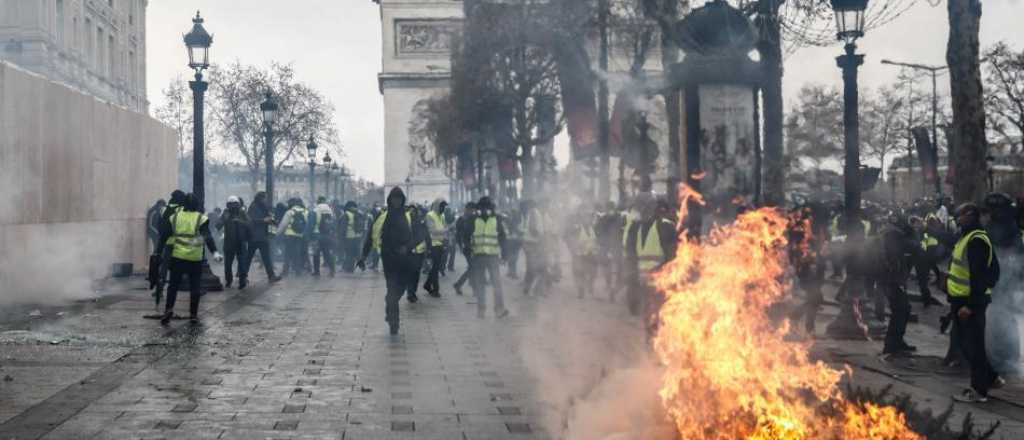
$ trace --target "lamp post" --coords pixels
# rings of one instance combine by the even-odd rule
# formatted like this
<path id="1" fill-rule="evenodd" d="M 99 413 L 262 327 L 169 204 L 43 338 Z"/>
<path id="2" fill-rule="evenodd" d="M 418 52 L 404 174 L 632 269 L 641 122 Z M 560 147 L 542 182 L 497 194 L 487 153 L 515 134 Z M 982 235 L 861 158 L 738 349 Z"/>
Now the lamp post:
<path id="1" fill-rule="evenodd" d="M 316 143 L 313 135 L 311 135 L 306 147 L 307 147 L 309 170 L 310 168 L 309 177 L 309 189 L 310 187 L 309 200 L 309 204 L 315 204 L 315 177 L 316 157 L 316 153 L 318 146 Z"/>
<path id="2" fill-rule="evenodd" d="M 277 115 L 279 108 L 277 102 L 273 97 L 272 92 L 268 90 L 265 94 L 266 99 L 260 106 L 264 124 L 266 177 L 265 188 L 267 196 L 267 206 L 274 207 L 274 178 L 273 174 L 274 162 L 273 125 L 276 121 Z"/>
<path id="3" fill-rule="evenodd" d="M 209 84 L 203 80 L 202 72 L 209 67 L 209 49 L 212 44 L 212 37 L 203 26 L 204 21 L 198 10 L 196 16 L 192 19 L 193 27 L 183 38 L 189 57 L 189 67 L 195 71 L 194 81 L 188 82 L 193 93 L 193 194 L 198 203 L 199 212 L 205 212 L 205 151 L 203 115 L 204 109 L 204 96 Z M 224 290 L 220 280 L 211 270 L 205 255 L 202 262 L 202 278 L 201 283 L 203 290 L 216 292 Z"/>
<path id="4" fill-rule="evenodd" d="M 334 163 L 328 151 L 324 156 L 323 161 L 324 166 L 325 170 L 324 194 L 328 199 L 332 198 L 330 189 L 331 181 L 331 172 L 333 171 Z"/>
<path id="5" fill-rule="evenodd" d="M 189 61 L 189 67 L 195 71 L 195 80 L 189 82 L 193 95 L 193 193 L 199 203 L 200 211 L 204 213 L 205 191 L 204 176 L 205 167 L 203 111 L 204 95 L 209 83 L 203 80 L 202 72 L 209 67 L 209 49 L 212 44 L 212 37 L 203 27 L 203 20 L 197 10 L 191 31 L 184 36 L 184 42 L 188 51 Z"/>
<path id="6" fill-rule="evenodd" d="M 836 58 L 837 64 L 842 70 L 844 86 L 844 143 L 845 153 L 844 176 L 844 210 L 843 217 L 848 244 L 857 245 L 853 232 L 857 228 L 861 228 L 861 179 L 859 141 L 858 91 L 857 80 L 858 67 L 863 63 L 864 56 L 856 54 L 856 40 L 864 35 L 864 13 L 867 7 L 868 0 L 831 0 L 837 27 L 837 38 L 844 42 L 845 53 Z M 859 320 L 859 309 L 861 275 L 849 270 L 845 281 L 847 289 L 839 315 L 828 325 L 827 332 L 833 336 L 866 338 L 865 328 Z"/>
<path id="7" fill-rule="evenodd" d="M 893 61 L 886 59 L 882 59 L 882 64 L 892 65 L 930 72 L 932 84 L 932 104 L 931 127 L 932 146 L 935 150 L 935 160 L 938 161 L 937 117 L 938 108 L 937 87 L 937 76 L 939 72 L 948 69 L 948 66 L 931 66 L 918 64 Z M 942 189 L 941 180 L 937 174 L 935 177 L 935 190 L 938 195 L 942 196 Z"/>

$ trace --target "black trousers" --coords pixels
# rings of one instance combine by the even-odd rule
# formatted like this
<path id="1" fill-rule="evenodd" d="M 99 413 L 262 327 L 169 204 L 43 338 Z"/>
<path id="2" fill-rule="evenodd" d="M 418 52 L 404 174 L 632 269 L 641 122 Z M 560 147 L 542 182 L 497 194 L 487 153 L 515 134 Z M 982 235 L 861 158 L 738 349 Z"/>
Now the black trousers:
<path id="1" fill-rule="evenodd" d="M 261 242 L 252 242 L 248 243 L 248 253 L 243 262 L 244 264 L 244 269 L 240 268 L 239 273 L 241 278 L 243 272 L 247 276 L 256 253 L 259 250 L 262 263 L 266 272 L 268 279 L 271 279 L 275 277 L 275 273 L 271 256 L 271 249 L 269 241 L 263 241 Z"/>
<path id="2" fill-rule="evenodd" d="M 408 297 L 416 297 L 419 281 L 421 277 L 421 273 L 426 256 L 426 254 L 411 254 L 408 258 L 410 269 L 408 274 L 406 287 Z"/>
<path id="3" fill-rule="evenodd" d="M 438 293 L 440 288 L 439 281 L 440 273 L 445 265 L 446 261 L 445 246 L 435 246 L 431 247 L 429 256 L 431 261 L 430 269 L 424 288 L 430 293 Z"/>
<path id="4" fill-rule="evenodd" d="M 971 367 L 971 388 L 981 395 L 986 396 L 998 376 L 991 365 L 985 349 L 985 331 L 987 306 L 970 306 L 972 313 L 966 320 L 961 320 L 955 315 L 960 306 L 954 305 L 952 309 L 954 316 L 954 331 L 959 331 L 963 353 Z"/>
<path id="5" fill-rule="evenodd" d="M 183 277 L 188 276 L 189 280 L 190 304 L 190 317 L 197 317 L 199 304 L 202 292 L 201 291 L 202 262 L 193 262 L 172 258 L 169 265 L 170 273 L 166 301 L 166 312 L 173 312 L 177 297 L 178 291 L 182 282 Z"/>
<path id="6" fill-rule="evenodd" d="M 878 283 L 877 287 L 882 289 L 887 297 L 890 310 L 890 315 L 884 345 L 884 351 L 895 350 L 901 348 L 905 343 L 904 338 L 910 315 L 910 305 L 907 293 L 903 286 L 895 282 L 889 281 L 883 281 Z"/>
<path id="7" fill-rule="evenodd" d="M 455 268 L 455 260 L 458 248 L 454 243 L 449 245 L 447 252 L 447 267 L 448 271 L 454 272 Z"/>
<path id="8" fill-rule="evenodd" d="M 796 272 L 799 287 L 805 292 L 805 300 L 803 304 L 795 309 L 790 316 L 792 322 L 795 326 L 798 320 L 803 316 L 805 330 L 809 333 L 814 333 L 816 321 L 816 316 L 824 300 L 822 290 L 824 279 L 824 268 L 798 266 Z"/>
<path id="9" fill-rule="evenodd" d="M 285 236 L 285 260 L 284 267 L 282 271 L 282 275 L 288 275 L 292 269 L 298 276 L 304 272 L 308 258 L 308 253 L 305 240 L 301 237 L 289 236 Z"/>
<path id="10" fill-rule="evenodd" d="M 467 263 L 467 267 L 465 271 L 454 284 L 454 288 L 460 289 L 467 281 L 471 281 L 471 286 L 474 284 L 472 276 L 473 272 L 473 259 L 467 254 L 463 253 L 465 259 Z"/>
<path id="11" fill-rule="evenodd" d="M 236 259 L 238 266 L 238 276 L 241 281 L 247 279 L 249 265 L 247 260 L 249 256 L 246 243 L 238 243 L 233 246 L 224 246 L 224 260 L 225 282 L 230 285 L 233 280 L 233 270 Z"/>
<path id="12" fill-rule="evenodd" d="M 400 320 L 399 313 L 399 302 L 405 292 L 412 271 L 416 271 L 416 267 L 412 265 L 407 256 L 386 255 L 381 257 L 386 284 L 385 313 L 385 318 L 388 323 L 395 326 L 399 325 Z"/>
<path id="13" fill-rule="evenodd" d="M 360 248 L 361 240 L 357 236 L 356 238 L 346 238 L 342 239 L 343 256 L 342 271 L 349 273 L 354 273 L 356 263 L 360 257 L 361 250 Z"/>
<path id="14" fill-rule="evenodd" d="M 328 239 L 322 238 L 313 243 L 315 247 L 313 254 L 313 272 L 316 276 L 320 274 L 321 262 L 321 256 L 328 267 L 332 277 L 336 274 L 336 269 L 333 252 L 334 243 Z"/>

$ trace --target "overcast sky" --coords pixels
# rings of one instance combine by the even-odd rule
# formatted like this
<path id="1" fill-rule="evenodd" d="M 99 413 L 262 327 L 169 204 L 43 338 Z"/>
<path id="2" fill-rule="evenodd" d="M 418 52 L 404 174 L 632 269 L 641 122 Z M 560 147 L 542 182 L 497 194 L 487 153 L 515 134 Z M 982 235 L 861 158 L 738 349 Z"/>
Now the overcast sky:
<path id="1" fill-rule="evenodd" d="M 379 6 L 370 0 L 150 0 L 147 23 L 148 73 L 148 91 L 152 110 L 161 104 L 161 91 L 175 76 L 188 76 L 187 57 L 181 38 L 191 27 L 190 19 L 198 8 L 206 20 L 206 28 L 215 36 L 210 58 L 215 62 L 239 60 L 245 63 L 267 66 L 271 61 L 292 62 L 298 79 L 321 91 L 337 107 L 337 122 L 347 154 L 346 163 L 358 175 L 377 182 L 383 181 L 383 105 L 376 78 L 381 66 L 381 36 Z M 934 65 L 943 65 L 948 28 L 945 2 L 934 8 L 925 0 L 919 0 L 914 8 L 882 28 L 871 30 L 858 44 L 867 56 L 861 71 L 862 86 L 873 88 L 893 80 L 899 69 L 879 64 L 883 58 Z M 813 82 L 839 85 L 842 79 L 833 59 L 841 50 L 840 44 L 831 47 L 802 49 L 787 59 L 784 87 L 787 98 L 793 97 L 804 83 Z M 1024 31 L 1020 21 L 1024 15 L 1024 0 L 985 0 L 982 27 L 982 47 L 1004 39 L 1017 48 L 1024 47 Z M 940 80 L 941 94 L 948 93 L 948 77 Z M 558 154 L 563 162 L 567 154 Z"/>

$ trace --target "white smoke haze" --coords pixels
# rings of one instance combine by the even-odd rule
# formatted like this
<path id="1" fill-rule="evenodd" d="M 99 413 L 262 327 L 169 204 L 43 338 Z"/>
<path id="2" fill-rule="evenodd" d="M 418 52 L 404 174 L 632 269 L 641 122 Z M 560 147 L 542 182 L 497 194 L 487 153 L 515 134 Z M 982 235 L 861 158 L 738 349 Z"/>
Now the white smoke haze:
<path id="1" fill-rule="evenodd" d="M 1024 360 L 1021 355 L 1022 350 L 1021 341 L 1024 341 L 1024 258 L 1018 253 L 998 254 L 1000 266 L 1000 279 L 992 294 L 992 304 L 987 310 L 986 347 L 993 366 L 1001 375 L 1012 380 L 1024 381 Z"/>

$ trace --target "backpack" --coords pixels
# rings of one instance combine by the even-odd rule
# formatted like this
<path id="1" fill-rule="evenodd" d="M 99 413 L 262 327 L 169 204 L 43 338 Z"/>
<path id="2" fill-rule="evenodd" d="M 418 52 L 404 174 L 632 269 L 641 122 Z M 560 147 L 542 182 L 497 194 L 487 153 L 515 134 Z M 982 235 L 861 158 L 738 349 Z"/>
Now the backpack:
<path id="1" fill-rule="evenodd" d="M 305 215 L 299 211 L 293 211 L 291 223 L 291 229 L 298 233 L 302 233 L 306 230 L 307 224 L 307 220 Z"/>

